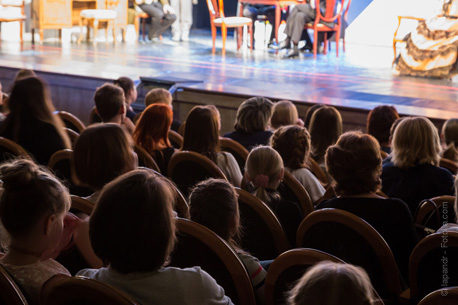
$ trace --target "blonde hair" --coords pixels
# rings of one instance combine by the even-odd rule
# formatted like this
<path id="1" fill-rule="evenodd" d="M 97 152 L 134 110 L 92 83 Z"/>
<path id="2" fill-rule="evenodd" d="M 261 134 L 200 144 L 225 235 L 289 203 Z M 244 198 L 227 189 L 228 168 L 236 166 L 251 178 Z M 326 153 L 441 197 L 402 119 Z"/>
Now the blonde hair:
<path id="1" fill-rule="evenodd" d="M 276 189 L 281 178 L 281 175 L 283 171 L 283 162 L 279 153 L 269 146 L 259 146 L 252 149 L 246 160 L 245 176 L 247 179 L 253 186 L 255 190 L 254 195 L 268 204 L 273 200 L 280 197 L 278 194 L 269 194 L 266 190 L 267 188 Z"/>
<path id="2" fill-rule="evenodd" d="M 439 154 L 440 150 L 440 140 L 437 129 L 428 118 L 420 117 L 409 117 L 403 119 L 399 124 L 394 132 L 392 144 L 392 161 L 395 166 L 405 169 L 422 164 L 430 164 L 437 165 L 440 158 Z"/>
<path id="3" fill-rule="evenodd" d="M 172 99 L 173 99 L 171 94 L 169 91 L 162 88 L 155 88 L 151 90 L 146 94 L 144 102 L 145 102 L 145 106 L 147 107 L 153 104 L 165 104 L 170 106 L 172 103 Z"/>
<path id="4" fill-rule="evenodd" d="M 270 123 L 270 119 L 272 114 L 272 109 L 273 103 L 269 99 L 262 97 L 253 97 L 244 101 L 239 107 L 236 114 L 236 119 L 234 127 L 235 131 L 242 131 L 248 133 L 254 133 L 260 131 L 265 131 Z"/>
<path id="5" fill-rule="evenodd" d="M 458 119 L 448 119 L 444 124 L 442 128 L 442 136 L 444 141 L 447 146 L 443 153 L 443 157 L 456 162 L 458 161 L 458 149 L 457 151 L 458 143 Z"/>
<path id="6" fill-rule="evenodd" d="M 273 111 L 271 119 L 271 126 L 276 129 L 282 126 L 293 125 L 298 121 L 298 114 L 296 106 L 290 101 L 285 100 L 281 100 L 274 104 Z"/>
<path id="7" fill-rule="evenodd" d="M 288 300 L 290 305 L 306 305 L 310 304 L 317 305 L 339 305 L 343 304 L 362 305 L 369 305 L 374 303 L 376 298 L 374 294 L 374 289 L 366 272 L 362 268 L 348 264 L 336 263 L 328 261 L 324 261 L 310 268 L 302 277 L 290 292 Z"/>

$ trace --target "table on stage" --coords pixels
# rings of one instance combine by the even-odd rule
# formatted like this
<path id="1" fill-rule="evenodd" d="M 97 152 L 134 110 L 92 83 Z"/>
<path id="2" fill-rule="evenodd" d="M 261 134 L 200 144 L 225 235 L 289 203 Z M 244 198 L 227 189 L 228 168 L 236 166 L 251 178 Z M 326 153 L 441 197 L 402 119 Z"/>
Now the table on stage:
<path id="1" fill-rule="evenodd" d="M 281 18 L 281 7 L 284 6 L 288 6 L 292 4 L 305 3 L 304 1 L 288 0 L 239 0 L 239 5 L 240 6 L 244 4 L 252 4 L 275 6 L 275 24 L 273 30 L 275 30 L 275 37 L 277 44 L 278 42 L 278 29 L 280 24 Z M 243 8 L 239 7 L 239 12 L 240 16 L 242 16 L 243 12 Z M 254 29 L 254 24 L 253 26 L 253 31 Z"/>

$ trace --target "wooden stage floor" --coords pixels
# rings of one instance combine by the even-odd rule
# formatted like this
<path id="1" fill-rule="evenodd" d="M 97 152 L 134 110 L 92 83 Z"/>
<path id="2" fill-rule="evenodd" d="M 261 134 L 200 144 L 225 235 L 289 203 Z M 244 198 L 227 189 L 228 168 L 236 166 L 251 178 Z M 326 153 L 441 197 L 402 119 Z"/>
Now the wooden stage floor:
<path id="1" fill-rule="evenodd" d="M 33 45 L 26 42 L 22 47 L 17 43 L 2 42 L 0 46 L 0 67 L 15 68 L 25 68 L 53 73 L 114 79 L 120 76 L 128 76 L 134 79 L 144 76 L 159 78 L 181 78 L 203 82 L 189 86 L 194 88 L 252 96 L 261 95 L 277 99 L 288 99 L 299 102 L 312 103 L 323 103 L 367 110 L 381 104 L 396 105 L 400 113 L 412 115 L 421 115 L 441 119 L 458 117 L 458 79 L 444 80 L 401 77 L 394 74 L 391 65 L 393 53 L 391 48 L 347 44 L 345 54 L 341 50 L 337 59 L 335 55 L 335 43 L 327 55 L 319 54 L 316 61 L 311 53 L 301 54 L 301 58 L 291 59 L 283 59 L 272 50 L 258 49 L 251 54 L 246 47 L 237 52 L 234 38 L 229 36 L 226 57 L 221 56 L 221 36 L 217 36 L 216 55 L 211 54 L 211 32 L 199 30 L 191 33 L 191 41 L 178 43 L 172 41 L 168 32 L 162 41 L 149 43 L 130 42 L 113 44 L 100 42 L 95 45 L 83 42 L 80 46 L 75 43 L 61 44 L 57 42 L 48 42 Z"/>

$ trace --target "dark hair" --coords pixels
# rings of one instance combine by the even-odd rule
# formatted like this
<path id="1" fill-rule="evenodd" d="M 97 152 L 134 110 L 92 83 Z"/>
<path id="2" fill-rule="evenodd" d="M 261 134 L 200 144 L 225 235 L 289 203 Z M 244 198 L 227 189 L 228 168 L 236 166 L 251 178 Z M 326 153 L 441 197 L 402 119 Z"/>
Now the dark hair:
<path id="1" fill-rule="evenodd" d="M 259 131 L 263 131 L 267 129 L 272 113 L 273 103 L 269 99 L 262 97 L 253 97 L 244 101 L 239 107 L 236 114 L 236 119 L 234 127 L 235 131 L 242 131 L 248 133 L 253 133 Z"/>
<path id="2" fill-rule="evenodd" d="M 236 248 L 238 247 L 233 238 L 238 236 L 240 232 L 239 219 L 239 212 L 238 208 L 237 195 L 233 186 L 225 180 L 221 179 L 212 179 L 212 178 L 198 183 L 193 189 L 189 197 L 190 210 L 191 220 L 203 225 L 213 231 L 222 238 Z"/>
<path id="3" fill-rule="evenodd" d="M 336 144 L 329 147 L 326 153 L 326 167 L 328 172 L 334 181 L 334 188 L 337 195 L 356 195 L 371 192 L 376 192 L 381 187 L 381 181 L 380 177 L 382 168 L 382 160 L 380 154 L 380 147 L 376 139 L 372 135 L 365 134 L 360 131 L 351 131 L 343 134 L 339 139 Z"/>
<path id="4" fill-rule="evenodd" d="M 132 144 L 123 128 L 116 124 L 104 123 L 92 125 L 85 129 L 80 135 L 75 144 L 73 154 L 73 165 L 77 176 L 80 181 L 95 190 L 100 190 L 104 185 L 120 175 L 132 169 L 134 163 L 132 151 Z"/>
<path id="5" fill-rule="evenodd" d="M 215 162 L 217 157 L 216 153 L 220 151 L 219 136 L 219 113 L 216 107 L 212 105 L 208 105 L 206 106 L 195 106 L 189 113 L 186 119 L 182 146 L 180 150 L 187 150 L 199 153 L 209 158 Z"/>
<path id="6" fill-rule="evenodd" d="M 308 129 L 310 128 L 310 122 L 313 115 L 315 111 L 322 107 L 326 106 L 322 104 L 315 104 L 309 108 L 306 113 L 304 123 L 304 127 Z"/>
<path id="7" fill-rule="evenodd" d="M 151 154 L 155 151 L 167 147 L 171 147 L 168 137 L 168 133 L 173 120 L 173 113 L 169 106 L 161 104 L 152 104 L 145 109 L 141 115 L 136 125 L 133 135 L 134 142 L 142 147 Z"/>
<path id="8" fill-rule="evenodd" d="M 114 85 L 119 86 L 123 91 L 126 98 L 130 90 L 132 90 L 134 86 L 134 82 L 130 78 L 126 77 L 120 77 L 114 81 Z"/>
<path id="9" fill-rule="evenodd" d="M 281 156 L 283 160 L 284 166 L 292 170 L 306 167 L 306 163 L 308 159 L 310 151 L 310 136 L 308 132 L 304 127 L 296 126 L 285 126 L 276 130 L 270 140 L 272 148 L 276 150 Z"/>
<path id="10" fill-rule="evenodd" d="M 23 159 L 19 159 L 0 165 L 0 178 L 3 182 L 3 192 L 0 199 L 0 218 L 3 225 L 8 232 L 12 237 L 24 237 L 33 230 L 40 219 L 45 216 L 55 214 L 59 214 L 68 210 L 70 206 L 70 199 L 68 191 L 58 179 L 49 172 L 46 168 L 37 166 L 33 161 Z"/>
<path id="11" fill-rule="evenodd" d="M 382 105 L 374 108 L 369 113 L 367 119 L 367 133 L 375 137 L 378 141 L 381 146 L 386 146 L 389 142 L 390 134 L 390 130 L 393 123 L 398 119 L 399 119 L 399 115 L 395 107 Z"/>
<path id="12" fill-rule="evenodd" d="M 167 179 L 148 170 L 135 170 L 119 177 L 104 188 L 89 221 L 89 232 L 91 244 L 95 253 L 103 262 L 119 272 L 125 274 L 133 272 L 149 272 L 159 269 L 165 262 L 173 248 L 175 240 L 175 219 L 172 207 L 174 197 L 171 184 Z"/>
<path id="13" fill-rule="evenodd" d="M 311 118 L 309 130 L 311 138 L 311 155 L 319 164 L 323 161 L 326 150 L 329 146 L 335 144 L 342 133 L 342 120 L 339 112 L 333 106 L 323 106 L 314 112 Z"/>
<path id="14" fill-rule="evenodd" d="M 94 96 L 94 100 L 98 114 L 104 122 L 108 122 L 116 116 L 120 111 L 121 107 L 123 107 L 125 102 L 125 98 L 123 90 L 119 87 L 112 84 L 107 83 L 97 88 Z"/>

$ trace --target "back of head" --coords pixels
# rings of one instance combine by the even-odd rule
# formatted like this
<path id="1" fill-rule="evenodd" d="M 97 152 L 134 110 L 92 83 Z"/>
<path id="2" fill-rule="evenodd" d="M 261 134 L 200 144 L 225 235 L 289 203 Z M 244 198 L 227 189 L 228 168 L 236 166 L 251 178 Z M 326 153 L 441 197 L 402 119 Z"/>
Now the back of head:
<path id="1" fill-rule="evenodd" d="M 137 123 L 133 136 L 134 142 L 146 149 L 149 153 L 153 153 L 153 151 L 166 147 L 171 147 L 170 143 L 168 139 L 168 134 L 173 118 L 172 110 L 168 106 L 160 104 L 153 104 L 146 108 L 141 115 Z"/>
<path id="2" fill-rule="evenodd" d="M 262 97 L 253 97 L 249 99 L 244 101 L 239 107 L 237 111 L 236 117 L 236 121 L 234 127 L 236 131 L 242 131 L 248 133 L 253 133 L 266 130 L 270 122 L 272 111 L 273 103 L 269 99 Z"/>
<path id="3" fill-rule="evenodd" d="M 135 168 L 135 157 L 132 148 L 131 140 L 122 127 L 116 124 L 96 124 L 88 127 L 81 133 L 74 147 L 73 156 L 73 165 L 77 176 L 80 181 L 95 190 L 100 190 L 104 185 L 120 175 Z"/>
<path id="4" fill-rule="evenodd" d="M 40 167 L 31 161 L 19 159 L 0 165 L 0 178 L 3 182 L 3 192 L 0 199 L 0 218 L 4 227 L 13 238 L 19 238 L 27 236 L 34 228 L 38 221 L 44 217 L 54 214 L 58 214 L 68 210 L 70 206 L 70 199 L 68 191 L 61 183 L 58 179 L 45 169 Z"/>
<path id="5" fill-rule="evenodd" d="M 390 136 L 390 130 L 393 123 L 398 119 L 399 119 L 399 115 L 395 107 L 391 106 L 386 106 L 382 105 L 384 106 L 379 106 L 370 111 L 367 118 L 367 133 L 375 137 L 378 141 L 381 146 L 385 146 L 388 145 Z"/>
<path id="6" fill-rule="evenodd" d="M 336 144 L 329 147 L 326 154 L 326 165 L 328 172 L 334 180 L 334 186 L 336 194 L 341 195 L 355 195 L 375 192 L 380 188 L 381 184 L 380 178 L 382 166 L 382 162 L 380 154 L 380 147 L 376 139 L 370 135 L 357 131 L 351 131 L 343 134 L 339 139 Z"/>
<path id="7" fill-rule="evenodd" d="M 204 155 L 215 161 L 216 159 L 216 154 L 219 150 L 219 113 L 216 107 L 212 105 L 206 106 L 195 106 L 189 113 L 186 119 L 182 146 L 180 150 L 187 150 L 196 152 Z"/>
<path id="8" fill-rule="evenodd" d="M 112 84 L 107 83 L 97 88 L 94 96 L 94 100 L 98 115 L 100 116 L 103 122 L 108 122 L 120 113 L 122 107 L 124 107 L 125 99 L 124 93 L 122 88 Z"/>
<path id="9" fill-rule="evenodd" d="M 348 264 L 343 264 L 324 261 L 310 268 L 302 277 L 293 289 L 290 291 L 289 300 L 289 305 L 307 305 L 311 304 L 318 305 L 372 305 L 375 301 L 374 291 L 369 278 L 366 272 L 362 268 Z"/>
<path id="10" fill-rule="evenodd" d="M 339 112 L 334 107 L 324 106 L 315 111 L 312 116 L 311 119 L 309 131 L 311 136 L 311 147 L 312 145 L 311 154 L 319 163 L 324 156 L 327 148 L 331 145 L 335 144 L 342 133 L 342 120 Z"/>
<path id="11" fill-rule="evenodd" d="M 266 189 L 276 189 L 282 177 L 283 171 L 283 162 L 279 153 L 272 148 L 267 146 L 258 146 L 251 150 L 247 158 L 245 170 L 245 176 L 255 189 L 255 195 L 262 200 L 269 204 L 272 199 L 272 197 L 267 194 Z"/>
<path id="12" fill-rule="evenodd" d="M 297 123 L 298 119 L 298 114 L 296 106 L 290 101 L 282 100 L 274 104 L 273 108 L 273 112 L 271 118 L 271 126 L 276 129 L 283 126 L 293 125 Z"/>
<path id="13" fill-rule="evenodd" d="M 237 195 L 233 186 L 225 180 L 221 179 L 208 179 L 197 184 L 193 189 L 190 195 L 189 199 L 191 220 L 201 224 L 213 231 L 226 241 L 233 243 L 232 238 L 238 234 L 239 224 L 239 215 L 237 199 Z"/>
<path id="14" fill-rule="evenodd" d="M 304 126 L 308 129 L 310 129 L 310 125 L 311 119 L 315 111 L 322 107 L 326 106 L 322 104 L 315 104 L 309 108 L 306 113 L 304 122 Z"/>
<path id="15" fill-rule="evenodd" d="M 296 126 L 288 126 L 284 127 L 281 127 L 275 131 L 270 140 L 272 148 L 274 148 L 281 156 L 285 166 L 292 170 L 294 170 L 305 166 L 310 152 L 310 136 L 308 132 L 304 127 Z"/>
<path id="16" fill-rule="evenodd" d="M 13 83 L 15 83 L 20 80 L 31 77 L 37 77 L 37 76 L 33 70 L 25 69 L 20 69 L 15 75 L 15 77 Z"/>
<path id="17" fill-rule="evenodd" d="M 123 90 L 125 98 L 127 98 L 127 97 L 134 88 L 135 85 L 131 78 L 125 77 L 121 77 L 117 79 L 116 79 L 113 84 L 119 87 Z"/>
<path id="18" fill-rule="evenodd" d="M 90 240 L 95 253 L 102 261 L 118 272 L 126 274 L 133 272 L 150 272 L 158 269 L 163 265 L 173 248 L 175 239 L 175 219 L 172 208 L 174 197 L 170 182 L 166 178 L 158 176 L 149 170 L 135 170 L 117 178 L 104 188 L 89 222 L 89 228 Z"/>
<path id="19" fill-rule="evenodd" d="M 162 88 L 155 88 L 151 90 L 146 94 L 144 102 L 146 107 L 147 107 L 153 104 L 163 104 L 171 106 L 172 102 L 172 96 L 170 92 L 169 91 Z"/>
<path id="20" fill-rule="evenodd" d="M 421 117 L 409 117 L 403 119 L 399 124 L 394 132 L 392 143 L 392 161 L 395 166 L 402 168 L 408 168 L 423 164 L 430 164 L 437 165 L 440 157 L 440 140 L 437 129 L 428 118 Z"/>

